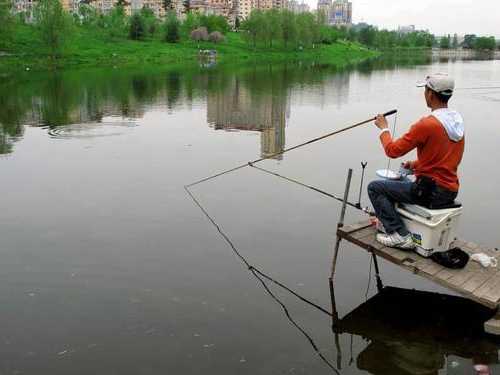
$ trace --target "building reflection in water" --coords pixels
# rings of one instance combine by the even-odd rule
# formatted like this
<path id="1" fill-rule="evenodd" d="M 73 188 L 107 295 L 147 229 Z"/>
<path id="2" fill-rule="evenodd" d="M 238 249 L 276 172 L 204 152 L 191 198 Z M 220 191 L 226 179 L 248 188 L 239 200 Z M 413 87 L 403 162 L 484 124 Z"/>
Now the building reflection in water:
<path id="1" fill-rule="evenodd" d="M 274 88 L 263 90 L 254 90 L 248 85 L 239 76 L 233 75 L 225 88 L 215 92 L 209 92 L 207 96 L 207 120 L 210 126 L 217 130 L 236 131 L 249 131 L 260 132 L 261 138 L 261 157 L 268 157 L 284 150 L 285 144 L 285 127 L 290 114 L 289 89 Z M 274 159 L 281 159 L 283 155 L 276 155 Z"/>

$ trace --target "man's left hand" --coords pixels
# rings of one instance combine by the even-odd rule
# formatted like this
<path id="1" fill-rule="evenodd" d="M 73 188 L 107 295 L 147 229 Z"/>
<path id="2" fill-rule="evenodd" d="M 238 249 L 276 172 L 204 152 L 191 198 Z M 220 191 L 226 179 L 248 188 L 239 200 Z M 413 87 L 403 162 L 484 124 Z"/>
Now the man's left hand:
<path id="1" fill-rule="evenodd" d="M 388 124 L 386 119 L 383 115 L 379 114 L 379 116 L 378 114 L 375 121 L 375 125 L 381 130 L 386 129 L 388 128 Z"/>

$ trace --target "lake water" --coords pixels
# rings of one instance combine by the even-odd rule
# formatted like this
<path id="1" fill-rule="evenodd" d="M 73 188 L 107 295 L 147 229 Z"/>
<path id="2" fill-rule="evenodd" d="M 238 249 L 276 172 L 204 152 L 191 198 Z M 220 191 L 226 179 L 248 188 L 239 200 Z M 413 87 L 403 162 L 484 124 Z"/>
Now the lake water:
<path id="1" fill-rule="evenodd" d="M 478 317 L 488 313 L 477 306 L 433 294 L 421 295 L 403 289 L 447 293 L 444 289 L 380 260 L 383 283 L 401 288 L 376 298 L 348 318 L 342 332 L 332 333 L 330 317 L 266 280 L 267 289 L 249 271 L 182 188 L 187 183 L 395 108 L 400 110 L 394 127 L 399 135 L 413 122 L 427 114 L 422 91 L 414 83 L 434 71 L 453 73 L 460 88 L 500 86 L 500 61 L 384 59 L 345 69 L 315 64 L 232 67 L 190 67 L 132 70 L 115 69 L 49 74 L 32 73 L 0 83 L 0 239 L 0 374 L 8 374 L 406 374 L 471 374 L 473 363 L 490 364 L 492 373 L 500 373 L 498 361 L 499 340 L 477 333 Z M 340 203 L 249 167 L 192 188 L 194 194 L 250 264 L 323 307 L 330 308 L 328 277 Z M 500 246 L 498 185 L 500 89 L 458 89 L 451 105 L 463 112 L 467 129 L 466 153 L 460 171 L 462 186 L 459 199 L 466 205 L 459 236 L 492 247 Z M 357 200 L 361 161 L 368 161 L 366 180 L 375 179 L 375 170 L 387 167 L 374 125 L 368 125 L 262 163 L 264 167 L 341 196 L 348 167 L 354 169 L 352 200 Z M 376 294 L 374 282 L 369 285 L 370 257 L 362 250 L 343 242 L 336 278 L 336 300 L 341 319 Z M 350 209 L 346 221 L 363 219 L 362 215 Z"/>

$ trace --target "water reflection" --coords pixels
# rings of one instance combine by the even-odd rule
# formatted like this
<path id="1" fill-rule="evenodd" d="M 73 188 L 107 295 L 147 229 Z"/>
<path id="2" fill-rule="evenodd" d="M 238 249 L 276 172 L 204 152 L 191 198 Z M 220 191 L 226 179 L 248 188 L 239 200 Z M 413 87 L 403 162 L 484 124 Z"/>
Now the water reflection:
<path id="1" fill-rule="evenodd" d="M 329 65 L 312 63 L 300 64 L 245 66 L 220 66 L 209 69 L 194 66 L 172 67 L 165 71 L 155 70 L 124 70 L 108 69 L 31 74 L 27 81 L 24 77 L 12 78 L 0 86 L 0 105 L 3 110 L 0 114 L 0 153 L 4 154 L 12 152 L 13 143 L 23 135 L 22 125 L 44 126 L 50 129 L 67 125 L 89 123 L 95 124 L 106 122 L 106 117 L 116 116 L 127 119 L 142 118 L 148 110 L 159 107 L 170 112 L 181 106 L 191 107 L 206 100 L 207 108 L 207 121 L 214 129 L 253 131 L 261 132 L 261 155 L 267 156 L 283 149 L 285 142 L 285 127 L 290 114 L 290 96 L 292 91 L 312 87 L 319 91 L 322 102 L 331 95 L 344 99 L 349 90 L 349 70 L 356 69 L 364 74 L 380 69 L 390 69 L 400 65 L 427 64 L 431 56 L 419 55 L 394 55 L 341 69 Z"/>
<path id="2" fill-rule="evenodd" d="M 438 374 L 440 370 L 447 367 L 469 367 L 458 369 L 463 373 L 471 373 L 473 364 L 493 365 L 499 363 L 498 352 L 499 339 L 484 333 L 483 322 L 492 317 L 492 311 L 463 298 L 427 292 L 390 287 L 386 287 L 378 294 L 348 314 L 337 323 L 336 332 L 360 336 L 370 342 L 357 356 L 356 363 L 358 368 L 373 374 Z"/>
<path id="3" fill-rule="evenodd" d="M 286 83 L 285 70 L 279 70 L 275 72 L 271 70 L 264 70 L 264 76 L 258 75 L 265 82 L 271 82 L 264 90 L 249 84 L 247 77 L 235 75 L 231 76 L 230 81 L 225 88 L 219 91 L 208 93 L 207 100 L 207 121 L 214 129 L 230 131 L 236 130 L 243 131 L 255 131 L 261 133 L 261 156 L 266 157 L 277 153 L 283 150 L 285 145 L 285 126 L 290 114 L 290 88 Z M 278 155 L 276 159 L 281 159 L 283 155 Z"/>

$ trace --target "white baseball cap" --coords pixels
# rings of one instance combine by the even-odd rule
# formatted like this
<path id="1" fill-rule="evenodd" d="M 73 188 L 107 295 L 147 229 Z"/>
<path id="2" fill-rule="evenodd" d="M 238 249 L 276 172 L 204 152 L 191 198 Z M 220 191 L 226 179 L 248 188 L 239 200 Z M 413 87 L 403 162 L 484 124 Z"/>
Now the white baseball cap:
<path id="1" fill-rule="evenodd" d="M 417 83 L 417 87 L 427 87 L 432 90 L 438 93 L 443 95 L 452 96 L 454 90 L 455 84 L 454 79 L 447 74 L 443 73 L 436 73 L 426 77 L 425 81 Z"/>

